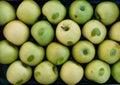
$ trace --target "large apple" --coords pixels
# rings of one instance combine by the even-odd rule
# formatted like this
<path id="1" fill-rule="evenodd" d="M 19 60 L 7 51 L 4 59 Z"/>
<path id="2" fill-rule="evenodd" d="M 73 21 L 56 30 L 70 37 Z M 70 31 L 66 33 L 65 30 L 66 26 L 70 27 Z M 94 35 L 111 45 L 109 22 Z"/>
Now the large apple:
<path id="1" fill-rule="evenodd" d="M 6 40 L 1 40 L 0 43 L 0 63 L 3 64 L 9 64 L 16 60 L 18 57 L 18 50 L 17 46 L 14 45 L 10 43 Z"/>
<path id="2" fill-rule="evenodd" d="M 48 21 L 52 23 L 53 24 L 57 24 L 58 23 L 65 18 L 66 14 L 66 9 L 62 3 L 58 0 L 50 0 L 52 1 L 48 1 L 43 5 L 42 10 L 43 15 L 47 17 Z"/>
<path id="3" fill-rule="evenodd" d="M 92 81 L 96 82 L 100 84 L 102 84 L 106 82 L 107 82 L 110 77 L 111 71 L 109 64 L 106 63 L 100 60 L 94 60 L 89 63 L 87 65 L 85 69 L 85 74 L 86 78 Z"/>
<path id="4" fill-rule="evenodd" d="M 56 65 L 60 65 L 67 61 L 68 57 L 69 59 L 70 52 L 68 48 L 68 47 L 65 46 L 57 42 L 53 42 L 49 44 L 46 49 L 46 55 L 48 60 L 52 62 L 52 63 Z"/>
<path id="5" fill-rule="evenodd" d="M 65 45 L 67 46 L 71 46 L 75 44 L 77 42 L 78 42 L 81 36 L 81 31 L 80 27 L 77 23 L 70 19 L 66 19 L 62 21 L 57 25 L 56 30 L 56 36 L 59 41 L 60 42 Z"/>
<path id="6" fill-rule="evenodd" d="M 40 21 L 36 23 L 32 26 L 31 31 L 32 36 L 40 45 L 45 46 L 47 45 L 53 40 L 54 36 L 54 30 L 52 26 L 48 21 L 47 21 L 44 20 Z"/>
<path id="7" fill-rule="evenodd" d="M 21 60 L 22 61 L 26 64 L 31 66 L 35 66 L 41 62 L 44 58 L 45 54 L 45 52 L 44 48 L 32 42 L 28 41 L 26 42 L 20 47 L 19 56 Z"/>
<path id="8" fill-rule="evenodd" d="M 111 74 L 115 81 L 118 81 L 116 82 L 120 83 L 120 59 L 119 61 L 112 65 L 111 70 Z"/>
<path id="9" fill-rule="evenodd" d="M 117 6 L 118 5 L 111 1 L 105 1 L 100 3 L 96 6 L 95 11 L 95 15 L 98 20 L 100 20 L 103 24 L 108 25 L 109 25 L 115 22 L 119 16 L 119 7 Z M 103 9 L 104 9 L 104 10 L 103 11 Z"/>
<path id="10" fill-rule="evenodd" d="M 120 21 L 119 21 L 115 23 L 114 23 L 111 27 L 109 31 L 109 38 L 116 41 L 120 41 Z"/>
<path id="11" fill-rule="evenodd" d="M 6 75 L 7 80 L 12 84 L 16 85 L 20 85 L 25 83 L 29 81 L 32 75 L 32 68 L 30 66 L 26 65 L 19 60 L 16 61 L 11 64 L 10 65 L 7 70 Z"/>
<path id="12" fill-rule="evenodd" d="M 86 38 L 94 44 L 99 44 L 100 43 L 105 39 L 107 32 L 106 28 L 100 21 L 96 20 L 91 20 L 86 23 L 84 25 L 82 29 L 82 33 L 85 38 Z"/>
<path id="13" fill-rule="evenodd" d="M 112 40 L 104 40 L 98 47 L 98 58 L 110 64 L 112 64 L 116 62 L 120 59 L 120 47 L 119 43 L 116 42 Z"/>
<path id="14" fill-rule="evenodd" d="M 79 64 L 78 64 L 75 62 L 70 60 L 66 62 L 62 65 L 62 66 L 60 70 L 60 77 L 66 84 L 70 85 L 74 85 L 78 83 L 78 81 L 79 83 L 82 78 L 83 78 L 84 72 L 84 71 L 83 67 Z"/>
<path id="15" fill-rule="evenodd" d="M 25 0 L 21 2 L 16 11 L 17 16 L 19 20 L 23 21 L 25 23 L 31 25 L 35 23 L 37 21 L 41 14 L 41 10 L 39 5 L 33 0 Z"/>
<path id="16" fill-rule="evenodd" d="M 15 10 L 13 6 L 9 3 L 6 1 L 0 1 L 0 25 L 4 25 L 10 21 L 14 20 L 16 17 Z"/>
<path id="17" fill-rule="evenodd" d="M 28 25 L 26 25 L 22 22 L 18 20 L 14 20 L 10 22 L 6 25 L 5 26 L 3 30 L 3 34 L 6 39 L 12 43 L 16 45 L 20 45 L 24 43 L 26 40 L 27 42 L 27 40 L 29 37 L 29 28 L 26 26 Z"/>
<path id="18" fill-rule="evenodd" d="M 77 62 L 82 63 L 87 63 L 91 61 L 95 56 L 95 49 L 94 45 L 90 42 L 86 40 L 82 40 L 78 42 L 72 47 L 72 53 L 73 57 Z"/>
<path id="19" fill-rule="evenodd" d="M 93 7 L 92 6 L 88 1 L 84 0 L 75 0 L 77 1 L 73 1 L 69 8 L 69 14 L 70 18 L 77 22 L 79 24 L 83 24 L 87 22 L 89 20 L 90 20 L 93 14 Z"/>
<path id="20" fill-rule="evenodd" d="M 58 70 L 56 66 L 49 61 L 44 61 L 42 62 L 38 65 L 35 67 L 34 72 L 34 76 L 35 80 L 41 84 L 46 84 L 44 85 L 48 84 L 51 84 L 55 82 L 57 80 L 58 76 Z"/>

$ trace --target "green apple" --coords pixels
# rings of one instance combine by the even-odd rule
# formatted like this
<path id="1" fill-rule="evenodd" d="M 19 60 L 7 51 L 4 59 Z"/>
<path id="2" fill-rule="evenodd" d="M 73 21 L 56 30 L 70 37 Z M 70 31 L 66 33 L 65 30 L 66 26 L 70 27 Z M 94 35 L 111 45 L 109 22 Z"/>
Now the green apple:
<path id="1" fill-rule="evenodd" d="M 62 3 L 58 0 L 50 0 L 52 1 L 48 1 L 43 5 L 42 10 L 43 15 L 48 19 L 48 21 L 52 23 L 53 24 L 57 24 L 58 23 L 65 18 L 66 14 L 66 9 Z"/>
<path id="2" fill-rule="evenodd" d="M 100 45 L 99 43 L 98 50 L 98 58 L 110 64 L 112 64 L 116 62 L 120 59 L 120 47 L 119 43 L 116 42 L 112 40 L 104 40 Z"/>
<path id="3" fill-rule="evenodd" d="M 103 25 L 100 21 L 96 20 L 91 20 L 86 23 L 84 25 L 82 29 L 82 32 L 83 36 L 94 44 L 98 44 L 102 42 L 105 38 L 107 33 L 107 30 L 105 26 L 104 27 L 104 23 Z"/>
<path id="4" fill-rule="evenodd" d="M 67 46 L 71 46 L 75 44 L 77 42 L 78 42 L 81 36 L 81 31 L 80 27 L 77 23 L 70 19 L 66 19 L 64 20 L 59 23 L 58 24 L 56 28 L 56 37 L 58 41 Z"/>
<path id="5" fill-rule="evenodd" d="M 83 24 L 87 22 L 89 20 L 90 20 L 93 14 L 93 7 L 92 6 L 88 1 L 84 0 L 75 0 L 77 1 L 73 1 L 70 6 L 69 9 L 69 15 L 71 19 L 75 21 L 79 24 Z"/>
<path id="6" fill-rule="evenodd" d="M 114 23 L 111 27 L 108 34 L 109 34 L 109 38 L 116 41 L 120 41 L 120 32 L 119 34 L 120 30 L 120 21 L 119 21 L 115 23 Z"/>
<path id="7" fill-rule="evenodd" d="M 26 24 L 32 25 L 33 24 L 37 21 L 41 14 L 41 10 L 40 7 L 35 1 L 31 0 L 25 0 L 21 2 L 16 11 L 16 16 L 17 14 L 18 19 L 22 21 Z"/>
<path id="8" fill-rule="evenodd" d="M 53 40 L 54 36 L 54 30 L 52 26 L 48 21 L 42 20 L 40 21 L 39 21 L 32 26 L 31 31 L 32 36 L 40 45 L 45 46 L 47 45 Z"/>
<path id="9" fill-rule="evenodd" d="M 119 83 L 120 83 L 120 59 L 119 61 L 112 65 L 111 70 L 111 74 L 115 81 Z"/>
<path id="10" fill-rule="evenodd" d="M 52 63 L 56 65 L 60 65 L 67 61 L 68 57 L 69 59 L 70 52 L 68 48 L 68 47 L 65 46 L 57 42 L 52 42 L 47 46 L 46 51 L 46 55 L 48 60 L 52 62 Z"/>
<path id="11" fill-rule="evenodd" d="M 81 79 L 82 79 L 84 74 L 84 70 L 82 66 L 81 65 L 76 63 L 76 62 L 70 60 L 66 62 L 62 65 L 62 66 L 60 70 L 60 77 L 66 84 L 70 85 L 74 85 L 81 81 Z"/>
<path id="12" fill-rule="evenodd" d="M 27 42 L 27 40 L 29 37 L 29 28 L 26 26 L 28 25 L 26 25 L 22 22 L 18 20 L 14 20 L 10 22 L 6 25 L 5 26 L 3 30 L 3 34 L 6 39 L 12 43 L 16 45 L 20 45 L 24 43 L 26 40 Z"/>
<path id="13" fill-rule="evenodd" d="M 13 6 L 9 3 L 6 1 L 0 1 L 0 25 L 4 25 L 9 22 L 15 19 L 16 17 L 15 10 Z"/>
<path id="14" fill-rule="evenodd" d="M 92 61 L 95 56 L 95 49 L 94 45 L 90 42 L 86 40 L 82 40 L 78 42 L 72 47 L 72 54 L 74 59 L 79 63 L 87 63 L 91 61 L 91 59 Z"/>
<path id="15" fill-rule="evenodd" d="M 105 63 L 104 61 L 98 60 L 94 60 L 89 63 L 87 65 L 85 69 L 85 77 L 90 80 L 100 84 L 106 83 L 110 77 L 111 71 L 109 64 Z"/>
<path id="16" fill-rule="evenodd" d="M 29 81 L 32 76 L 32 68 L 30 66 L 26 65 L 19 60 L 16 61 L 9 65 L 9 66 L 6 73 L 6 77 L 8 81 L 12 84 L 17 85 L 21 85 Z"/>
<path id="17" fill-rule="evenodd" d="M 45 54 L 45 52 L 44 48 L 30 41 L 25 42 L 20 48 L 19 55 L 21 61 L 30 66 L 35 66 L 41 62 L 44 58 Z"/>
<path id="18" fill-rule="evenodd" d="M 57 79 L 58 77 L 58 70 L 56 66 L 49 61 L 44 61 L 42 62 L 38 65 L 35 67 L 34 72 L 34 77 L 37 82 L 41 84 L 45 84 L 45 85 L 54 83 Z"/>
<path id="19" fill-rule="evenodd" d="M 13 45 L 6 40 L 1 40 L 0 43 L 0 63 L 3 64 L 9 64 L 15 61 L 18 57 L 18 50 L 17 46 Z"/>
<path id="20" fill-rule="evenodd" d="M 100 3 L 96 6 L 95 11 L 95 17 L 99 20 L 104 24 L 106 25 L 110 25 L 116 21 L 119 16 L 119 7 L 117 6 L 118 5 L 111 1 L 105 1 Z M 103 11 L 103 9 L 104 9 L 104 10 Z"/>

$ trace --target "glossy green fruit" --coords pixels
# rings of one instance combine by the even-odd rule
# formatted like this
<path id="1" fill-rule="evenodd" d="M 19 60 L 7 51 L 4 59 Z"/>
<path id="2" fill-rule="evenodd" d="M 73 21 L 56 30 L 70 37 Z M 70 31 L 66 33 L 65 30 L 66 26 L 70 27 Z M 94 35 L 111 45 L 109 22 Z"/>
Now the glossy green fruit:
<path id="1" fill-rule="evenodd" d="M 0 1 L 0 25 L 4 25 L 13 20 L 16 18 L 15 10 L 13 6 L 9 3 L 6 1 Z"/>
<path id="2" fill-rule="evenodd" d="M 40 45 L 45 46 L 47 45 L 53 40 L 54 36 L 54 30 L 52 26 L 48 21 L 42 20 L 40 21 L 39 21 L 32 26 L 31 31 L 32 36 Z"/>

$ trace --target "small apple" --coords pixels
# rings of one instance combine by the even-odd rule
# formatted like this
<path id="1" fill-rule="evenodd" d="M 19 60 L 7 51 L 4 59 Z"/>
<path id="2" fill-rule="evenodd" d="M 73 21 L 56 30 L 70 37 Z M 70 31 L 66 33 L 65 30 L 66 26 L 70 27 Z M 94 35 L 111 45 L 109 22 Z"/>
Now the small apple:
<path id="1" fill-rule="evenodd" d="M 60 70 L 60 77 L 66 84 L 70 85 L 74 85 L 78 83 L 78 81 L 79 83 L 82 78 L 83 78 L 84 72 L 84 71 L 83 67 L 79 64 L 78 64 L 75 62 L 70 60 L 66 62 L 62 65 L 62 66 Z"/>
<path id="2" fill-rule="evenodd" d="M 14 45 L 10 43 L 6 40 L 1 40 L 0 43 L 0 64 L 9 64 L 15 61 L 18 57 L 18 50 L 17 46 Z"/>
<path id="3" fill-rule="evenodd" d="M 52 63 L 56 65 L 60 65 L 67 61 L 68 57 L 69 59 L 70 52 L 68 48 L 68 47 L 65 46 L 59 43 L 55 42 L 52 42 L 47 46 L 46 51 L 46 55 L 48 60 L 52 62 Z"/>
<path id="4" fill-rule="evenodd" d="M 35 80 L 41 84 L 52 84 L 53 83 L 57 80 L 58 76 L 58 70 L 56 66 L 49 61 L 44 61 L 42 62 L 38 65 L 35 67 L 34 72 L 34 76 Z"/>
<path id="5" fill-rule="evenodd" d="M 111 26 L 111 27 L 109 31 L 109 38 L 116 41 L 120 41 L 120 32 L 119 34 L 120 30 L 120 21 L 119 21 L 115 23 Z"/>
<path id="6" fill-rule="evenodd" d="M 69 9 L 69 15 L 71 19 L 75 21 L 79 24 L 83 24 L 87 22 L 89 20 L 90 20 L 93 14 L 93 7 L 92 6 L 88 1 L 84 0 L 75 0 L 77 1 L 73 1 L 70 6 Z"/>
<path id="7" fill-rule="evenodd" d="M 119 83 L 120 83 L 120 59 L 119 61 L 112 65 L 111 70 L 111 74 L 115 81 Z"/>
<path id="8" fill-rule="evenodd" d="M 10 22 L 6 25 L 5 26 L 3 30 L 3 34 L 6 39 L 12 43 L 16 45 L 20 45 L 24 43 L 26 40 L 27 42 L 27 40 L 29 37 L 29 28 L 26 26 L 28 25 L 26 25 L 22 22 L 18 20 L 14 20 Z"/>
<path id="9" fill-rule="evenodd" d="M 13 6 L 9 3 L 6 1 L 0 1 L 0 26 L 3 25 L 4 25 L 9 22 L 15 19 L 16 17 L 15 10 Z"/>
<path id="10" fill-rule="evenodd" d="M 40 16 L 41 14 L 41 10 L 39 5 L 33 0 L 25 0 L 21 2 L 16 11 L 16 14 L 19 20 L 23 21 L 25 24 L 31 25 L 35 23 Z"/>
<path id="11" fill-rule="evenodd" d="M 40 45 L 45 46 L 47 45 L 53 40 L 54 36 L 54 30 L 52 26 L 48 21 L 42 20 L 40 21 L 39 21 L 32 26 L 31 31 L 32 36 Z"/>
<path id="12" fill-rule="evenodd" d="M 66 19 L 64 20 L 59 23 L 58 24 L 56 28 L 56 36 L 58 40 L 58 41 L 67 46 L 71 46 L 75 44 L 77 42 L 78 42 L 81 36 L 81 31 L 80 27 L 77 23 L 70 19 Z"/>
<path id="13" fill-rule="evenodd" d="M 91 20 L 86 23 L 84 25 L 82 29 L 82 33 L 85 38 L 86 38 L 94 44 L 98 44 L 102 42 L 106 36 L 107 32 L 106 28 L 100 21 L 96 20 Z"/>
<path id="14" fill-rule="evenodd" d="M 110 64 L 112 64 L 116 62 L 120 59 L 120 47 L 119 43 L 116 42 L 112 40 L 104 40 L 100 45 L 99 43 L 98 50 L 98 58 Z"/>
<path id="15" fill-rule="evenodd" d="M 111 71 L 109 64 L 105 63 L 104 61 L 98 60 L 94 60 L 89 63 L 87 65 L 85 69 L 85 77 L 90 80 L 100 84 L 102 84 L 106 82 L 107 82 L 110 77 Z"/>
<path id="16" fill-rule="evenodd" d="M 44 48 L 30 41 L 28 41 L 24 43 L 20 48 L 19 54 L 20 60 L 26 64 L 31 66 L 35 66 L 40 63 L 43 59 L 45 55 L 45 51 Z"/>
<path id="17" fill-rule="evenodd" d="M 47 17 L 48 21 L 52 23 L 53 24 L 57 24 L 58 23 L 65 18 L 66 14 L 66 9 L 62 3 L 58 0 L 50 0 L 52 1 L 48 1 L 43 5 L 42 10 L 43 15 Z"/>
<path id="18" fill-rule="evenodd" d="M 17 85 L 21 85 L 25 83 L 30 80 L 30 79 L 32 75 L 32 68 L 30 66 L 26 65 L 19 60 L 16 61 L 11 64 L 10 65 L 7 70 L 6 75 L 7 80 L 12 84 Z"/>
<path id="19" fill-rule="evenodd" d="M 78 42 L 72 47 L 72 54 L 74 59 L 79 63 L 87 63 L 91 61 L 95 56 L 95 49 L 94 45 L 90 42 L 86 40 L 82 40 Z"/>
<path id="20" fill-rule="evenodd" d="M 104 1 L 100 3 L 96 6 L 95 11 L 95 17 L 99 20 L 104 24 L 106 25 L 110 25 L 116 21 L 119 16 L 119 7 L 117 6 L 118 5 L 111 1 Z M 104 10 L 103 11 L 103 9 L 104 9 Z"/>

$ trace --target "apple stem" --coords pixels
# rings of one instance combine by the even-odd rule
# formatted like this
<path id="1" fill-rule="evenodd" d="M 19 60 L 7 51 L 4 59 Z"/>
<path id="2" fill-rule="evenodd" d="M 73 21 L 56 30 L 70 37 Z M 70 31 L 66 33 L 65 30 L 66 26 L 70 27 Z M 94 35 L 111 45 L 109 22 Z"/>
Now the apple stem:
<path id="1" fill-rule="evenodd" d="M 63 25 L 63 26 L 60 27 L 66 31 L 70 30 L 69 29 L 68 27 Z"/>

